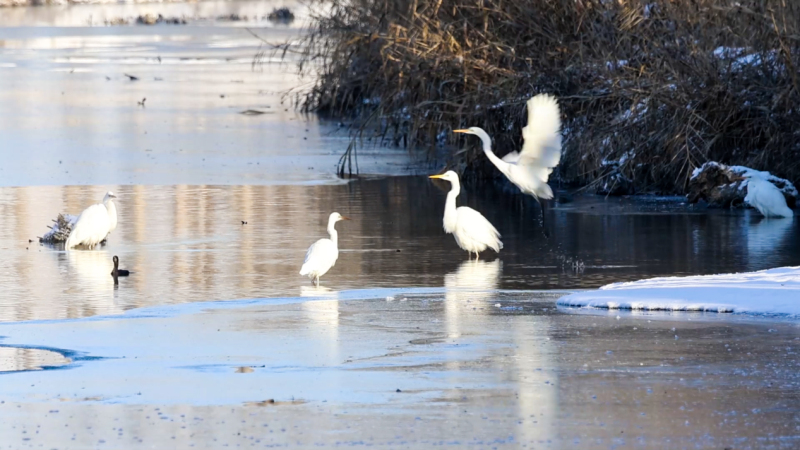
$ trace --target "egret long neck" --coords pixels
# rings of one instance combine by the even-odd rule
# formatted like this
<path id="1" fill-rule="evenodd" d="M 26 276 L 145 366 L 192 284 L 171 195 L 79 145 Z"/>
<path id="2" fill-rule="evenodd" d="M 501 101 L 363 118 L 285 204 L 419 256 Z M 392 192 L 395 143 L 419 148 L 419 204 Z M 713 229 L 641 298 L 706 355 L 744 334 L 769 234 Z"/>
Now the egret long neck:
<path id="1" fill-rule="evenodd" d="M 110 199 L 109 199 L 104 202 L 104 206 L 105 206 L 111 218 L 112 217 L 115 221 L 116 217 L 116 213 L 117 213 L 114 202 Z"/>
<path id="2" fill-rule="evenodd" d="M 507 175 L 507 171 L 508 163 L 499 158 L 493 153 L 492 148 L 492 143 L 491 139 L 488 134 L 480 130 L 480 132 L 475 134 L 480 137 L 482 143 L 482 147 L 484 152 L 491 162 L 502 172 Z"/>
<path id="3" fill-rule="evenodd" d="M 455 230 L 457 222 L 457 213 L 456 200 L 460 192 L 460 183 L 457 181 L 452 183 L 452 187 L 447 196 L 443 221 L 443 227 L 446 233 L 451 233 Z"/>
<path id="4" fill-rule="evenodd" d="M 330 219 L 328 225 L 327 230 L 329 234 L 331 242 L 332 241 L 338 248 L 338 234 L 335 228 L 335 225 L 336 221 L 332 219 Z"/>

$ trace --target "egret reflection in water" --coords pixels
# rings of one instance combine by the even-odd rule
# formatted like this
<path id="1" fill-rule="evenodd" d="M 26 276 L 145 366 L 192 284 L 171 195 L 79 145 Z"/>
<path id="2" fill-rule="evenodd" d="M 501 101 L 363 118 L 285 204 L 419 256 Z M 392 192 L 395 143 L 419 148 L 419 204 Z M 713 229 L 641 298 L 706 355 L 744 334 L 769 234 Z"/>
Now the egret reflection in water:
<path id="1" fill-rule="evenodd" d="M 684 273 L 725 273 L 797 264 L 800 251 L 800 221 L 788 219 L 759 221 L 756 214 L 723 213 L 693 214 L 673 205 L 674 213 L 627 214 L 640 208 L 635 199 L 578 197 L 566 207 L 551 208 L 553 238 L 541 237 L 537 207 L 506 213 L 515 206 L 501 190 L 487 189 L 462 191 L 462 203 L 479 210 L 505 235 L 501 261 L 479 260 L 483 264 L 459 266 L 465 255 L 442 230 L 442 211 L 446 200 L 439 187 L 422 176 L 350 181 L 347 185 L 308 186 L 46 186 L 0 189 L 0 247 L 6 249 L 0 263 L 0 321 L 78 318 L 109 311 L 187 302 L 276 297 L 324 297 L 297 274 L 305 250 L 319 237 L 332 207 L 344 208 L 352 218 L 339 237 L 341 253 L 325 284 L 336 292 L 357 289 L 458 286 L 487 282 L 494 277 L 459 275 L 503 264 L 498 289 L 552 289 L 595 288 L 608 283 Z M 119 212 L 120 224 L 107 244 L 94 252 L 76 251 L 69 257 L 61 248 L 33 243 L 58 211 L 76 211 L 112 188 L 127 204 Z M 586 264 L 585 274 L 563 276 L 559 254 L 578 258 Z M 119 255 L 121 267 L 135 272 L 113 291 L 112 256 Z M 78 267 L 78 261 L 95 257 L 93 269 Z M 226 222 L 233 208 L 242 214 Z M 31 206 L 47 203 L 48 210 Z"/>
<path id="2" fill-rule="evenodd" d="M 502 268 L 502 263 L 498 258 L 493 261 L 469 260 L 462 262 L 456 271 L 446 274 L 444 279 L 445 293 L 445 315 L 447 323 L 447 331 L 450 336 L 460 335 L 462 331 L 462 321 L 474 316 L 468 312 L 491 307 L 496 296 L 496 291 L 499 285 Z"/>
<path id="3" fill-rule="evenodd" d="M 307 286 L 303 285 L 305 286 L 300 286 L 300 297 L 308 298 L 309 297 L 336 297 L 338 291 L 322 286 Z"/>
<path id="4" fill-rule="evenodd" d="M 502 269 L 502 262 L 499 258 L 492 261 L 475 260 L 462 262 L 456 271 L 446 274 L 444 280 L 444 285 L 449 293 L 457 294 L 461 293 L 472 294 L 489 294 L 498 288 Z"/>
<path id="5" fill-rule="evenodd" d="M 793 219 L 779 218 L 762 218 L 756 223 L 751 223 L 746 230 L 746 234 L 748 258 L 748 266 L 756 270 L 763 267 L 764 262 L 770 260 L 780 248 L 784 246 L 789 234 L 795 227 Z"/>
<path id="6" fill-rule="evenodd" d="M 68 289 L 73 300 L 61 307 L 67 309 L 90 309 L 83 315 L 95 315 L 118 314 L 123 312 L 123 308 L 115 302 L 115 283 L 112 275 L 113 265 L 112 256 L 105 250 L 82 251 L 78 250 L 58 254 L 58 261 L 62 271 L 67 271 L 66 276 L 73 281 Z"/>

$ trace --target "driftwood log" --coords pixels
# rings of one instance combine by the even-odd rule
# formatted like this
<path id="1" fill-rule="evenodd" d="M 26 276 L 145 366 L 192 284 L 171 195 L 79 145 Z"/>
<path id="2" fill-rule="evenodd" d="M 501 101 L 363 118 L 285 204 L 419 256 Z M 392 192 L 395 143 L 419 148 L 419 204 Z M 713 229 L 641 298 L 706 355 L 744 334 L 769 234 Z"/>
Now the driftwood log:
<path id="1" fill-rule="evenodd" d="M 69 214 L 59 214 L 57 218 L 52 221 L 54 226 L 47 226 L 51 229 L 43 236 L 39 237 L 39 243 L 54 244 L 62 243 L 66 241 L 73 227 L 77 220 L 77 217 Z"/>
<path id="2" fill-rule="evenodd" d="M 57 244 L 64 243 L 69 236 L 79 217 L 64 213 L 65 214 L 59 214 L 55 220 L 52 220 L 53 225 L 47 227 L 51 229 L 43 236 L 39 237 L 39 242 L 41 243 L 54 245 Z M 100 242 L 101 245 L 105 245 L 107 241 L 107 237 Z"/>
<path id="3" fill-rule="evenodd" d="M 693 172 L 688 188 L 687 200 L 691 203 L 696 203 L 701 200 L 705 201 L 710 208 L 727 208 L 744 206 L 744 199 L 747 194 L 747 174 L 758 171 L 742 166 L 729 166 L 715 162 L 707 162 Z M 765 172 L 761 172 L 761 176 L 774 184 L 783 194 L 789 207 L 794 209 L 798 195 L 798 191 L 790 181 L 777 177 Z"/>

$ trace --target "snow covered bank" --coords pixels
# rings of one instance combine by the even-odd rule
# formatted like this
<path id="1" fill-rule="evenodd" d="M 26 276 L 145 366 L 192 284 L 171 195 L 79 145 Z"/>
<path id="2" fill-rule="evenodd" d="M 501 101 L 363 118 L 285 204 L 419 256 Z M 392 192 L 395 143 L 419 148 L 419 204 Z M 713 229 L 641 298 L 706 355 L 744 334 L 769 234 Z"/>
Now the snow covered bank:
<path id="1" fill-rule="evenodd" d="M 758 177 L 775 185 L 783 194 L 789 207 L 794 207 L 799 194 L 795 186 L 789 180 L 777 177 L 766 171 L 759 171 L 743 166 L 728 166 L 711 160 L 694 169 L 688 186 L 689 190 L 687 196 L 689 203 L 695 203 L 704 199 L 710 207 L 726 208 L 743 205 L 747 190 L 748 177 Z"/>
<path id="2" fill-rule="evenodd" d="M 559 306 L 643 310 L 700 311 L 765 314 L 800 315 L 800 266 L 779 268 L 747 273 L 681 277 L 664 277 L 630 282 L 610 284 L 595 291 L 580 292 L 563 297 L 557 301 Z"/>

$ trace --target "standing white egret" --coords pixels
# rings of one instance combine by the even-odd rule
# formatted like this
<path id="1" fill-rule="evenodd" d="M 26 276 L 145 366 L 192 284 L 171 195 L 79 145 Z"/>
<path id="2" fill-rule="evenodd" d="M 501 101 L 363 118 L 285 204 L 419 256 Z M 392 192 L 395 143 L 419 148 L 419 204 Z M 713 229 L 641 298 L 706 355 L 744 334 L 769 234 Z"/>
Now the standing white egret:
<path id="1" fill-rule="evenodd" d="M 449 181 L 452 187 L 447 196 L 443 221 L 443 227 L 445 232 L 453 235 L 460 248 L 469 252 L 471 260 L 471 254 L 475 252 L 477 261 L 480 252 L 490 248 L 499 253 L 503 247 L 499 233 L 493 225 L 479 212 L 469 207 L 456 207 L 456 199 L 460 192 L 460 182 L 457 174 L 452 171 L 448 171 L 441 175 L 433 175 L 428 178 L 443 179 Z"/>
<path id="2" fill-rule="evenodd" d="M 105 196 L 102 203 L 92 205 L 81 212 L 65 243 L 65 249 L 68 250 L 79 245 L 83 245 L 91 249 L 104 240 L 109 233 L 111 228 L 111 218 L 106 203 L 111 201 L 115 196 L 112 192 L 108 192 Z M 116 215 L 113 220 L 116 222 Z"/>
<path id="3" fill-rule="evenodd" d="M 744 201 L 755 208 L 766 217 L 782 217 L 784 218 L 793 217 L 793 211 L 788 207 L 784 196 L 780 190 L 771 182 L 763 178 L 757 173 L 746 174 L 747 182 L 747 194 Z"/>
<path id="4" fill-rule="evenodd" d="M 514 184 L 524 193 L 531 195 L 538 199 L 553 199 L 553 193 L 547 182 L 549 176 L 553 169 L 560 161 L 561 154 L 560 113 L 556 98 L 546 94 L 540 94 L 528 100 L 527 104 L 528 112 L 528 125 L 521 130 L 524 142 L 521 152 L 510 152 L 501 159 L 494 154 L 491 148 L 491 138 L 483 129 L 476 127 L 454 130 L 457 133 L 473 134 L 481 139 L 484 152 L 493 164 Z"/>
<path id="5" fill-rule="evenodd" d="M 333 212 L 329 217 L 327 229 L 330 236 L 329 240 L 324 238 L 317 241 L 309 247 L 302 267 L 299 273 L 312 279 L 315 285 L 319 286 L 319 278 L 330 270 L 334 265 L 338 257 L 338 234 L 335 228 L 335 223 L 342 220 L 351 220 L 341 215 L 337 212 Z"/>

